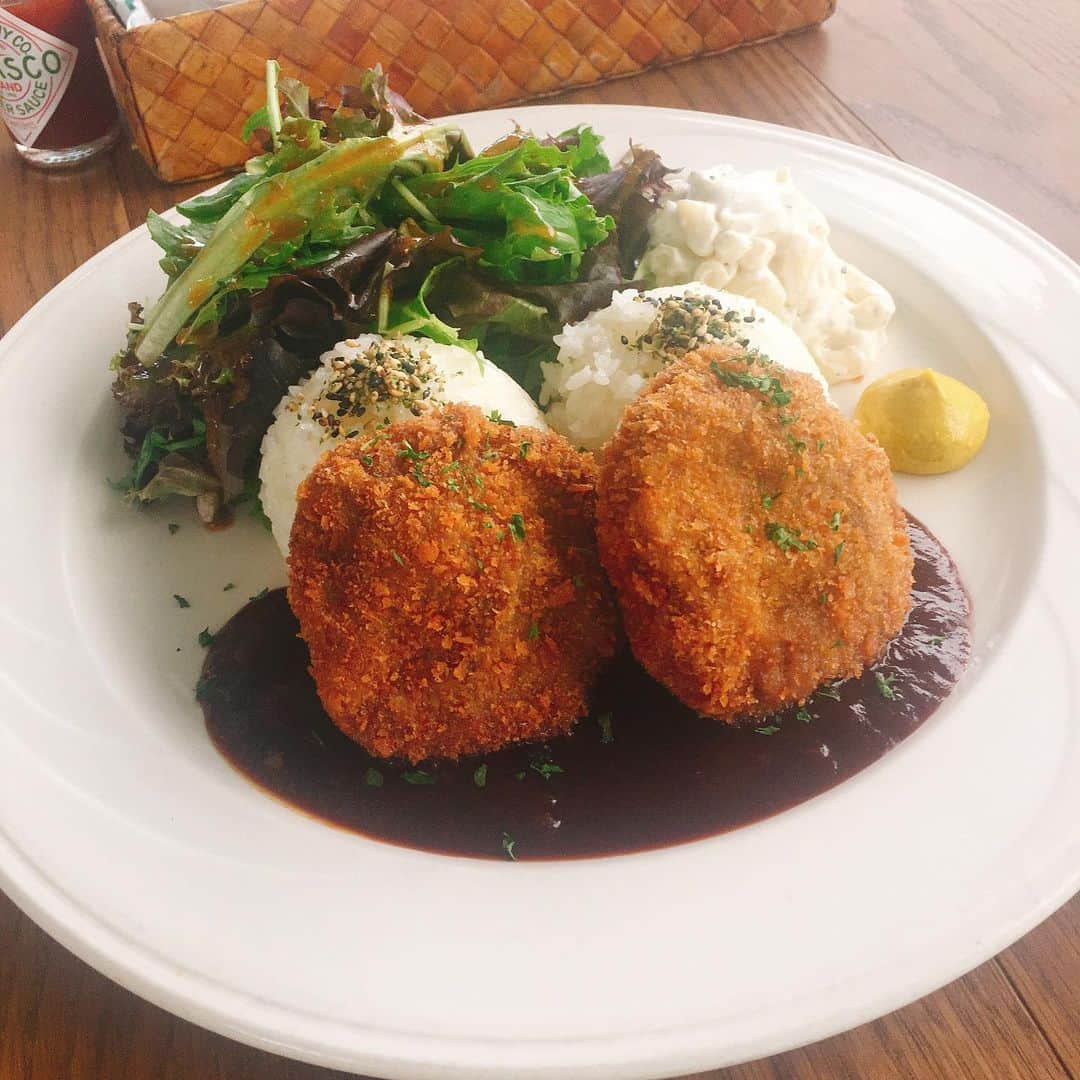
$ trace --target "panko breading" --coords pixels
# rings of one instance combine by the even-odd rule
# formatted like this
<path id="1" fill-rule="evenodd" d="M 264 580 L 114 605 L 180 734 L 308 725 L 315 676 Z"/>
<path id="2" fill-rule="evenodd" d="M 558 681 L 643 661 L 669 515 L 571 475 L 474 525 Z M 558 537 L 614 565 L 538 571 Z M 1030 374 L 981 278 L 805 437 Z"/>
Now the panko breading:
<path id="1" fill-rule="evenodd" d="M 616 590 L 630 646 L 644 667 L 691 708 L 728 721 L 764 714 L 807 697 L 822 681 L 858 675 L 900 630 L 911 604 L 913 557 L 885 453 L 826 401 L 815 381 L 737 347 L 709 347 L 673 363 L 629 407 L 603 458 L 598 488 L 598 538 L 602 561 Z"/>
<path id="2" fill-rule="evenodd" d="M 613 599 L 599 562 L 594 537 L 596 465 L 555 434 L 488 420 L 474 407 L 453 405 L 417 420 L 394 424 L 372 439 L 349 441 L 324 455 L 300 488 L 289 554 L 289 599 L 310 650 L 312 672 L 325 709 L 340 729 L 375 755 L 419 760 L 491 751 L 513 742 L 563 735 L 587 709 L 587 694 L 599 666 L 614 653 L 618 624 Z"/>

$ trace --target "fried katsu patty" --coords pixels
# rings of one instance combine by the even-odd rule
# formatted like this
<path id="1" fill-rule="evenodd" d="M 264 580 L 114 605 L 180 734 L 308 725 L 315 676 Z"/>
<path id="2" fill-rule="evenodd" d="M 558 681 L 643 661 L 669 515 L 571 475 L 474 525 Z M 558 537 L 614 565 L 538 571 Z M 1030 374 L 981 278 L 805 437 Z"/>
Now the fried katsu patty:
<path id="1" fill-rule="evenodd" d="M 323 456 L 300 488 L 289 553 L 289 599 L 311 653 L 311 671 L 327 712 L 341 730 L 378 757 L 402 756 L 412 762 L 491 751 L 517 741 L 563 735 L 587 709 L 587 692 L 600 664 L 614 653 L 618 623 L 612 595 L 599 563 L 595 541 L 595 464 L 555 434 L 488 420 L 474 407 L 453 405 L 417 420 L 391 425 L 373 439 L 344 443 Z"/>
<path id="2" fill-rule="evenodd" d="M 684 357 L 654 379 L 628 410 L 603 456 L 598 487 L 598 536 L 601 558 L 617 594 L 625 629 L 635 655 L 650 674 L 696 711 L 730 721 L 764 714 L 807 697 L 823 681 L 854 676 L 876 659 L 901 628 L 911 604 L 913 557 L 885 453 L 828 403 L 814 380 L 735 347 L 715 346 Z"/>

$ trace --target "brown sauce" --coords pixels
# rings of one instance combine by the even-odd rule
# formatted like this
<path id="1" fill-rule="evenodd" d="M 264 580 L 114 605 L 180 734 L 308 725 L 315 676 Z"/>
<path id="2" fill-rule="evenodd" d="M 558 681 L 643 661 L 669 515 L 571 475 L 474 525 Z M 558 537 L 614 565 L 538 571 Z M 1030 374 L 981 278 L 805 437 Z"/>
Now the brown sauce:
<path id="1" fill-rule="evenodd" d="M 902 632 L 889 646 L 883 659 L 859 678 L 813 694 L 801 713 L 796 707 L 740 730 L 695 716 L 652 679 L 626 654 L 615 660 L 600 681 L 592 717 L 581 722 L 570 736 L 539 746 L 520 746 L 455 764 L 439 763 L 417 769 L 373 759 L 336 729 L 324 713 L 307 669 L 308 655 L 282 589 L 250 602 L 216 635 L 206 658 L 200 690 L 208 731 L 218 749 L 240 772 L 284 801 L 336 825 L 392 843 L 448 854 L 507 859 L 507 846 L 518 860 L 608 855 L 657 848 L 721 833 L 783 811 L 827 790 L 871 764 L 922 724 L 952 690 L 966 663 L 970 647 L 969 602 L 947 551 L 914 519 L 909 526 L 915 557 L 914 607 Z M 477 786 L 475 772 L 486 764 L 485 786 Z M 603 715 L 610 714 L 610 742 L 604 739 Z"/>

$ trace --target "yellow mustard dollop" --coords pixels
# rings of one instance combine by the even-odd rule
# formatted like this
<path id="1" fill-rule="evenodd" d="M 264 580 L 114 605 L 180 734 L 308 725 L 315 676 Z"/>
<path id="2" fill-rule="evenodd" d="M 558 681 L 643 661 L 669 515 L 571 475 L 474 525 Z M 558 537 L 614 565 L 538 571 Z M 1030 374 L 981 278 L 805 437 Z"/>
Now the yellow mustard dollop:
<path id="1" fill-rule="evenodd" d="M 973 458 L 985 441 L 990 417 L 989 409 L 980 395 L 961 381 L 929 368 L 906 368 L 887 374 L 867 386 L 855 409 L 854 420 L 864 433 L 874 435 L 885 451 L 895 471 L 924 475 L 944 473 L 961 468 Z"/>

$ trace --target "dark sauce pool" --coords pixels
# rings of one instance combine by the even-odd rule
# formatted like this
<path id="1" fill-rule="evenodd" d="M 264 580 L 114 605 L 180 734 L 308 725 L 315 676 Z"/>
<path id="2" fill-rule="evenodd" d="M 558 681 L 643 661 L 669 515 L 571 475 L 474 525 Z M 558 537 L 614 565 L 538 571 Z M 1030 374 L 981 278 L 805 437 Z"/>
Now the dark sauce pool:
<path id="1" fill-rule="evenodd" d="M 667 846 L 723 832 L 771 816 L 827 790 L 871 764 L 915 730 L 951 691 L 970 654 L 969 602 L 949 554 L 917 521 L 908 524 L 915 555 L 914 607 L 903 630 L 880 661 L 859 678 L 815 693 L 802 709 L 792 707 L 747 729 L 736 729 L 696 716 L 650 678 L 627 653 L 616 659 L 600 680 L 592 719 L 583 720 L 570 736 L 539 746 L 517 747 L 454 764 L 439 763 L 415 769 L 374 759 L 336 729 L 322 709 L 308 670 L 308 654 L 282 589 L 250 602 L 215 637 L 205 661 L 199 694 L 211 739 L 224 756 L 243 774 L 286 802 L 339 826 L 392 843 L 449 854 L 527 860 L 607 855 Z"/>

